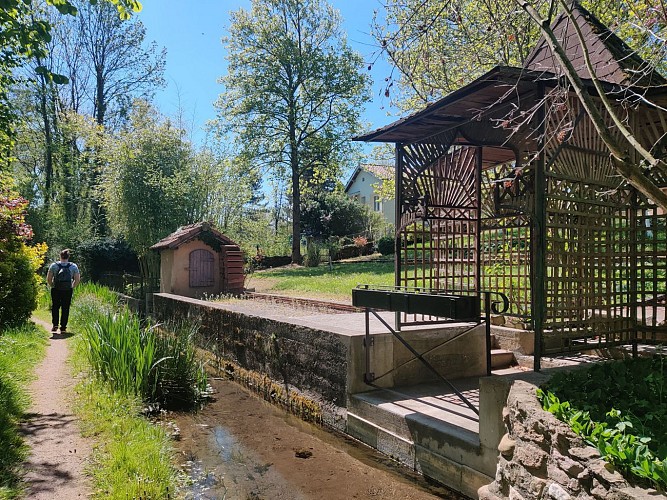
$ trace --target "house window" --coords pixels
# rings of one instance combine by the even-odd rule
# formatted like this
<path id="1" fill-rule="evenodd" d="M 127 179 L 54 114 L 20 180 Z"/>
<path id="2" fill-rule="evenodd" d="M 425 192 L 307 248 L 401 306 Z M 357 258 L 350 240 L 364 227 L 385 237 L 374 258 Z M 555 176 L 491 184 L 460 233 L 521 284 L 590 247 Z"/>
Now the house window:
<path id="1" fill-rule="evenodd" d="M 364 196 L 363 195 L 360 199 L 360 203 L 363 205 L 367 204 L 366 203 L 366 197 Z"/>
<path id="2" fill-rule="evenodd" d="M 380 199 L 378 195 L 375 195 L 373 199 L 373 210 L 377 212 L 381 211 L 381 204 Z"/>
<path id="3" fill-rule="evenodd" d="M 193 250 L 189 255 L 189 282 L 191 288 L 200 287 L 210 287 L 214 285 L 214 254 L 204 249 Z"/>

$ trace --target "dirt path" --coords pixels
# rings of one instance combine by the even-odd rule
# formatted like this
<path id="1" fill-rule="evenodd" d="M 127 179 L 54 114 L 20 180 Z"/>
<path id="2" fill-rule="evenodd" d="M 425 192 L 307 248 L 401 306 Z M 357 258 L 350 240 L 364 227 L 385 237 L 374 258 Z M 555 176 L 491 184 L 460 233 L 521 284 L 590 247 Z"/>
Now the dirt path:
<path id="1" fill-rule="evenodd" d="M 333 500 L 364 499 L 389 499 L 428 500 L 438 498 L 457 500 L 464 498 L 451 491 L 430 484 L 368 448 L 340 435 L 334 435 L 291 416 L 261 400 L 232 381 L 212 380 L 216 395 L 214 401 L 197 413 L 168 415 L 167 419 L 175 422 L 180 429 L 180 440 L 173 443 L 180 454 L 182 467 L 190 473 L 193 483 L 184 493 L 185 499 L 208 500 L 223 498 L 227 500 L 267 499 L 304 500 L 325 498 Z M 36 370 L 37 378 L 30 387 L 33 401 L 22 430 L 32 451 L 26 463 L 26 500 L 65 500 L 90 497 L 91 492 L 90 482 L 83 472 L 91 447 L 80 435 L 78 423 L 69 405 L 74 384 L 67 361 L 68 348 L 65 336 L 52 334 L 44 361 Z M 50 325 L 33 318 L 38 325 L 50 329 Z"/>
<path id="2" fill-rule="evenodd" d="M 91 492 L 89 481 L 83 472 L 86 460 L 91 451 L 91 445 L 81 436 L 77 420 L 71 410 L 69 403 L 75 381 L 67 364 L 68 350 L 66 339 L 69 335 L 54 334 L 50 337 L 46 357 L 36 371 L 36 379 L 31 385 L 32 404 L 27 415 L 27 419 L 22 425 L 22 431 L 31 449 L 31 453 L 25 465 L 27 473 L 24 479 L 27 486 L 25 498 L 32 500 L 62 500 L 89 497 Z M 34 322 L 50 331 L 50 325 L 33 317 Z"/>

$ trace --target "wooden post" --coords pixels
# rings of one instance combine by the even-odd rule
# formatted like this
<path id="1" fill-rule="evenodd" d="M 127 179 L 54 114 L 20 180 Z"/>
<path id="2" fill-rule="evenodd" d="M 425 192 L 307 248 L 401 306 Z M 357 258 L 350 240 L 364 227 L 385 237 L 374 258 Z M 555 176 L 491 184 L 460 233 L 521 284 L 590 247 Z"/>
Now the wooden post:
<path id="1" fill-rule="evenodd" d="M 402 200 L 402 182 L 403 160 L 403 145 L 400 143 L 395 143 L 395 216 L 394 225 L 395 229 L 394 233 L 395 259 L 395 286 L 400 286 L 401 260 L 401 246 L 397 236 L 399 235 L 398 230 L 401 218 Z M 400 312 L 395 312 L 395 331 L 401 331 L 401 323 Z"/>
<path id="2" fill-rule="evenodd" d="M 482 205 L 482 191 L 481 186 L 482 182 L 483 154 L 483 147 L 476 147 L 476 195 L 477 211 L 476 216 L 477 220 L 476 235 L 476 289 L 481 299 L 482 295 L 481 292 L 482 288 L 481 277 L 481 235 Z M 485 294 L 485 300 L 489 299 Z M 490 317 L 486 319 L 490 323 Z"/>
<path id="3" fill-rule="evenodd" d="M 531 231 L 532 253 L 532 284 L 531 305 L 535 337 L 534 342 L 534 371 L 540 371 L 543 342 L 544 322 L 546 310 L 545 278 L 546 268 L 546 187 L 545 154 L 545 91 L 544 83 L 540 82 L 538 86 L 538 98 L 542 101 L 536 117 L 539 125 L 538 158 L 534 163 L 535 167 L 534 175 L 535 203 Z"/>

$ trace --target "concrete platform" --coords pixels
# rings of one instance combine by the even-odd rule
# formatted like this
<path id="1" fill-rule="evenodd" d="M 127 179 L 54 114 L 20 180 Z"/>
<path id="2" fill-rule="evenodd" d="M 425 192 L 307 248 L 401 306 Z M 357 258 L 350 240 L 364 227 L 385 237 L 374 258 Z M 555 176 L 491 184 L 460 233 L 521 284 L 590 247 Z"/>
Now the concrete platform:
<path id="1" fill-rule="evenodd" d="M 479 416 L 418 361 L 411 352 L 374 317 L 370 316 L 371 343 L 365 346 L 365 313 L 333 312 L 247 300 L 232 300 L 212 303 L 165 294 L 155 294 L 156 317 L 161 321 L 194 318 L 201 322 L 203 341 L 210 342 L 224 357 L 244 368 L 280 381 L 282 385 L 302 391 L 314 400 L 322 402 L 323 422 L 340 429 L 430 478 L 473 497 L 480 486 L 492 482 L 495 473 L 500 439 L 506 431 L 501 416 L 514 376 L 541 377 L 533 373 L 510 367 L 496 373 L 503 375 L 486 377 L 486 342 L 484 324 L 456 323 L 403 327 L 401 334 L 417 352 L 425 356 L 438 372 L 454 383 L 479 411 Z M 369 371 L 373 374 L 374 388 L 364 383 L 367 355 L 370 359 Z M 393 327 L 396 314 L 384 311 L 380 316 Z"/>
<path id="2" fill-rule="evenodd" d="M 480 417 L 463 401 L 457 396 L 451 387 L 443 382 L 387 389 L 379 389 L 352 395 L 348 401 L 347 433 L 388 455 L 416 471 L 444 484 L 448 485 L 469 496 L 474 497 L 479 487 L 492 481 L 495 468 L 495 453 L 485 453 L 480 438 Z M 480 377 L 472 377 L 451 382 L 458 390 L 479 412 L 480 408 Z M 506 368 L 500 372 L 504 375 L 517 375 L 523 373 L 519 368 Z"/>

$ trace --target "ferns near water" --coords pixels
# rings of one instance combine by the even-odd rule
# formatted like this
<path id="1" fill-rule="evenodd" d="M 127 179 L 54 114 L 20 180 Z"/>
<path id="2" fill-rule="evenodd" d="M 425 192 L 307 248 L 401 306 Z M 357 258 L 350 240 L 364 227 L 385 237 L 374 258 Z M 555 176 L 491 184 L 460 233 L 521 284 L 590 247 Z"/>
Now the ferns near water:
<path id="1" fill-rule="evenodd" d="M 83 336 L 87 359 L 95 374 L 113 390 L 126 394 L 137 395 L 149 404 L 171 409 L 192 407 L 205 397 L 207 386 L 206 374 L 201 363 L 196 359 L 194 341 L 198 328 L 193 325 L 178 325 L 172 328 L 142 322 L 138 316 L 125 308 L 119 308 L 103 293 L 99 295 L 81 294 L 75 307 L 77 324 Z"/>

